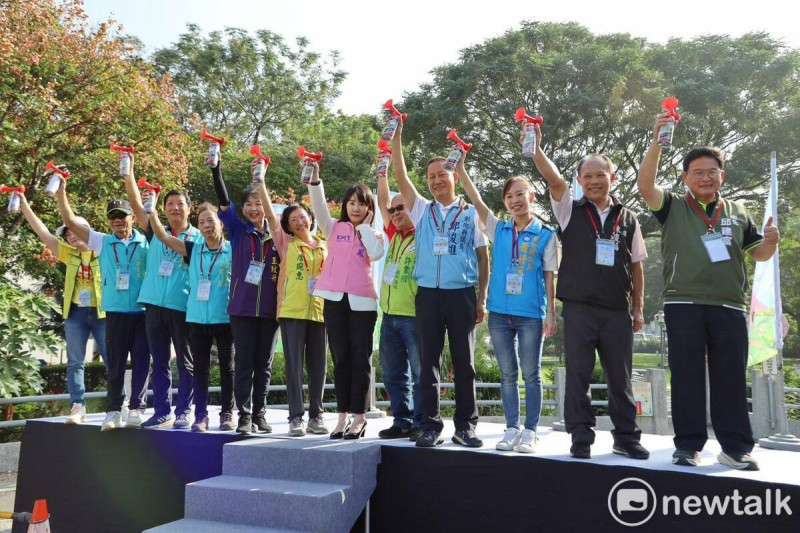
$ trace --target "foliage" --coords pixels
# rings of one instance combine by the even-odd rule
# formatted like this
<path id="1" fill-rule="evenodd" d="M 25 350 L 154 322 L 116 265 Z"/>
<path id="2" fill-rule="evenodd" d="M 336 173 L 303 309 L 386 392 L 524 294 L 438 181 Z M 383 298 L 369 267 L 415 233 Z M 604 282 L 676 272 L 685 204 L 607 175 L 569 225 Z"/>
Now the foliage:
<path id="1" fill-rule="evenodd" d="M 169 188 L 181 185 L 187 178 L 188 137 L 173 118 L 173 88 L 166 80 L 155 78 L 153 68 L 139 58 L 136 40 L 123 38 L 111 19 L 91 28 L 79 0 L 32 0 L 28 2 L 0 0 L 0 154 L 0 174 L 7 183 L 26 185 L 31 203 L 46 225 L 52 228 L 60 225 L 54 201 L 41 193 L 46 181 L 44 166 L 48 160 L 67 165 L 72 172 L 68 187 L 76 212 L 84 216 L 98 229 L 105 228 L 105 202 L 125 194 L 122 179 L 117 177 L 117 159 L 108 150 L 109 141 L 136 146 L 137 172 Z M 17 280 L 22 272 L 47 280 L 47 288 L 57 288 L 61 281 L 55 271 L 32 257 L 42 247 L 31 231 L 19 229 L 24 222 L 22 215 L 3 213 L 0 217 L 0 246 L 5 251 L 0 260 L 0 276 Z"/>
<path id="2" fill-rule="evenodd" d="M 37 294 L 27 293 L 7 285 L 0 285 L 0 397 L 8 397 L 19 395 L 23 388 L 28 388 L 36 392 L 40 392 L 44 384 L 39 372 L 39 362 L 30 356 L 30 352 L 35 350 L 47 354 L 56 354 L 58 340 L 54 334 L 41 330 L 40 323 L 52 313 L 61 311 L 51 299 Z"/>

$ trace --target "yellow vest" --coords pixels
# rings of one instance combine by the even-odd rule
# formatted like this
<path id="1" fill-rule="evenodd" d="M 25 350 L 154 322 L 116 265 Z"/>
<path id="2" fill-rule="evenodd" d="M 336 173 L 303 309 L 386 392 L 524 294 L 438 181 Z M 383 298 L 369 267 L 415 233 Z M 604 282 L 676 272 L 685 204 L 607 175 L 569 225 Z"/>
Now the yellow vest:
<path id="1" fill-rule="evenodd" d="M 415 304 L 415 298 L 418 286 L 413 277 L 416 261 L 415 231 L 403 235 L 401 231 L 397 230 L 390 242 L 384 267 L 384 274 L 381 287 L 380 302 L 381 308 L 384 313 L 388 314 L 412 317 L 416 315 Z M 386 282 L 387 271 L 390 267 L 396 270 L 391 284 Z"/>
<path id="2" fill-rule="evenodd" d="M 309 277 L 315 280 L 319 278 L 327 253 L 327 246 L 324 240 L 313 235 L 317 248 L 312 248 L 297 238 L 290 237 L 286 253 L 281 262 L 278 283 L 278 318 L 288 318 L 309 320 L 317 322 L 323 322 L 323 299 L 319 297 L 314 297 L 309 294 L 308 285 Z"/>
<path id="3" fill-rule="evenodd" d="M 71 305 L 79 303 L 78 295 L 82 287 L 88 288 L 91 292 L 90 306 L 95 308 L 100 319 L 104 318 L 105 314 L 97 303 L 101 300 L 102 290 L 102 284 L 98 256 L 92 252 L 81 252 L 64 241 L 58 240 L 58 260 L 66 265 L 65 284 L 63 298 L 62 316 L 66 319 L 69 315 Z M 85 279 L 81 267 L 83 255 L 85 260 L 87 258 L 91 273 L 91 279 Z"/>

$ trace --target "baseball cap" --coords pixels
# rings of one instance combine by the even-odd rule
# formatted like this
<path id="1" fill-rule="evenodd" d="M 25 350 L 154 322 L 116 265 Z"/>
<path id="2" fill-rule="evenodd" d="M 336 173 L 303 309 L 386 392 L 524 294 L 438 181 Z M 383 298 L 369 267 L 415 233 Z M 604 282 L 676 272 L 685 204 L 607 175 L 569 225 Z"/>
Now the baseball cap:
<path id="1" fill-rule="evenodd" d="M 128 215 L 134 214 L 128 201 L 124 200 L 114 200 L 108 203 L 107 210 L 107 215 L 114 211 L 120 211 Z"/>
<path id="2" fill-rule="evenodd" d="M 64 238 L 64 233 L 67 229 L 66 225 L 60 225 L 56 230 L 56 235 L 59 237 Z M 91 227 L 87 220 L 79 216 L 75 216 L 76 220 L 79 224 L 91 229 Z"/>

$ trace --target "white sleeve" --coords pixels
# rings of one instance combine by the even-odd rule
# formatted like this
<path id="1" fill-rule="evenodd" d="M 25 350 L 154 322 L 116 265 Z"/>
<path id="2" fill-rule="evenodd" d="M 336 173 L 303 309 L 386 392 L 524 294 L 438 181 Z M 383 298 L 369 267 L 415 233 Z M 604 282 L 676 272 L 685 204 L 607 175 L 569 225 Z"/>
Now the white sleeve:
<path id="1" fill-rule="evenodd" d="M 633 238 L 632 248 L 631 252 L 632 256 L 631 261 L 633 263 L 639 262 L 647 258 L 648 256 L 643 238 L 639 224 L 637 224 Z"/>
<path id="2" fill-rule="evenodd" d="M 474 231 L 474 244 L 475 248 L 485 247 L 488 245 L 486 236 L 483 232 L 479 227 L 480 223 L 477 219 L 476 221 Z"/>
<path id="3" fill-rule="evenodd" d="M 327 240 L 333 232 L 334 222 L 329 212 L 325 198 L 323 185 L 321 181 L 318 185 L 308 187 L 309 191 L 309 195 L 312 205 L 312 209 L 316 219 L 318 226 L 322 231 Z M 346 205 L 341 208 L 345 209 Z"/>
<path id="4" fill-rule="evenodd" d="M 558 253 L 557 238 L 555 234 L 553 234 L 550 239 L 545 248 L 543 256 L 543 271 L 552 271 L 554 272 L 558 270 Z"/>
<path id="5" fill-rule="evenodd" d="M 94 251 L 98 256 L 102 252 L 103 240 L 106 235 L 105 233 L 98 232 L 92 229 L 89 229 L 89 237 L 87 245 L 90 250 Z"/>
<path id="6" fill-rule="evenodd" d="M 383 236 L 374 231 L 369 224 L 361 224 L 356 228 L 369 257 L 373 261 L 378 261 L 384 254 L 384 243 Z"/>
<path id="7" fill-rule="evenodd" d="M 432 203 L 420 195 L 418 193 L 415 200 L 413 209 L 409 213 L 409 217 L 416 228 L 423 215 L 425 210 Z"/>
<path id="8" fill-rule="evenodd" d="M 571 188 L 568 186 L 563 195 L 560 201 L 556 201 L 552 196 L 552 193 L 550 196 L 551 205 L 559 225 L 562 230 L 566 229 L 571 217 L 573 200 Z"/>
<path id="9" fill-rule="evenodd" d="M 485 226 L 482 222 L 479 216 L 477 222 L 478 226 L 489 242 L 493 242 L 494 235 L 499 221 L 497 217 L 493 212 L 489 211 Z"/>

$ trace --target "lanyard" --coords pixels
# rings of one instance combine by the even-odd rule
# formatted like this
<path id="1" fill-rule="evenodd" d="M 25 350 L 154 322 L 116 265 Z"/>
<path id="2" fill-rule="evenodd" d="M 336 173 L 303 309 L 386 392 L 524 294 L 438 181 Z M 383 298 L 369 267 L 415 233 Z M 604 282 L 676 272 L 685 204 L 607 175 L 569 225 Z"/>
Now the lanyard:
<path id="1" fill-rule="evenodd" d="M 266 256 L 268 254 L 269 248 L 272 242 L 271 240 L 262 241 L 263 247 L 260 251 L 261 251 L 260 262 L 263 263 Z M 251 257 L 253 261 L 255 258 L 255 237 L 253 233 L 250 233 Z"/>
<path id="2" fill-rule="evenodd" d="M 91 262 L 94 258 L 94 252 L 92 251 L 90 256 L 89 263 L 83 263 L 82 256 L 81 257 L 81 262 L 80 267 L 78 273 L 78 277 L 80 281 L 85 281 L 87 282 L 92 280 Z"/>
<path id="3" fill-rule="evenodd" d="M 204 276 L 203 271 L 203 250 L 201 247 L 200 260 L 200 275 L 201 279 L 204 277 L 207 279 L 210 279 L 210 275 L 212 271 L 214 266 L 223 250 L 224 246 L 224 239 L 221 239 L 220 245 L 217 249 L 212 262 L 207 273 Z M 201 246 L 210 251 L 204 242 Z"/>
<path id="4" fill-rule="evenodd" d="M 596 238 L 600 239 L 600 231 L 588 205 L 584 204 L 584 208 L 586 212 L 593 229 L 596 235 Z M 612 238 L 617 233 L 620 223 L 622 212 L 621 209 L 613 226 L 612 233 Z"/>
<path id="5" fill-rule="evenodd" d="M 436 229 L 438 234 L 443 235 L 444 233 L 444 226 L 446 223 L 446 219 L 452 207 L 445 216 L 445 218 L 442 223 L 442 227 L 440 230 L 436 214 L 436 209 L 435 207 L 436 201 L 432 201 L 430 205 L 431 216 L 433 220 Z M 455 217 L 450 224 L 447 230 L 448 234 L 452 230 L 457 220 L 466 207 L 466 203 L 462 201 L 459 209 Z"/>
<path id="6" fill-rule="evenodd" d="M 390 250 L 389 248 L 388 258 L 393 263 L 397 262 L 403 255 L 410 245 L 415 239 L 414 238 L 415 234 L 413 230 L 407 236 L 403 237 L 399 229 L 396 234 L 401 236 L 401 238 L 397 239 L 393 238 L 390 244 Z M 402 243 L 405 242 L 405 246 L 401 248 L 399 253 L 396 256 L 392 253 L 398 248 L 397 244 L 398 242 Z"/>
<path id="7" fill-rule="evenodd" d="M 714 233 L 714 228 L 720 217 L 722 212 L 723 203 L 723 199 L 720 197 L 712 219 L 709 219 L 705 212 L 696 202 L 689 193 L 686 193 L 685 197 L 687 201 L 701 217 L 708 227 L 707 233 Z"/>
<path id="8" fill-rule="evenodd" d="M 119 269 L 120 264 L 118 255 L 116 249 L 116 245 L 122 243 L 116 242 L 111 244 L 112 248 L 115 258 L 115 263 Z M 138 246 L 138 242 L 135 242 L 132 250 L 128 258 L 126 266 L 129 266 Z"/>
<path id="9" fill-rule="evenodd" d="M 516 225 L 513 219 L 511 220 L 512 228 L 512 236 L 511 259 L 513 265 L 519 263 L 520 254 L 519 245 L 519 234 L 516 229 Z M 522 231 L 524 231 L 533 223 L 534 219 L 532 216 L 531 219 L 525 226 Z"/>

